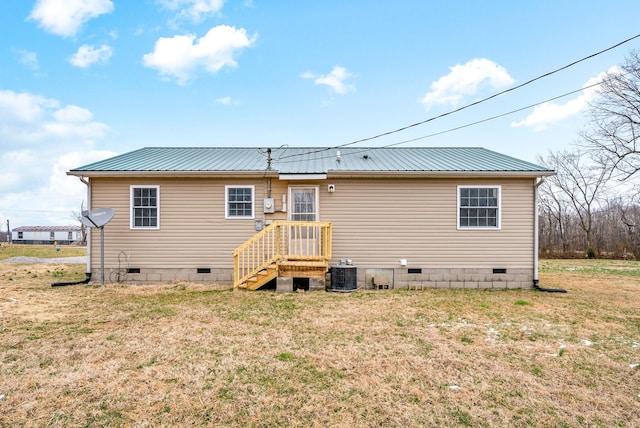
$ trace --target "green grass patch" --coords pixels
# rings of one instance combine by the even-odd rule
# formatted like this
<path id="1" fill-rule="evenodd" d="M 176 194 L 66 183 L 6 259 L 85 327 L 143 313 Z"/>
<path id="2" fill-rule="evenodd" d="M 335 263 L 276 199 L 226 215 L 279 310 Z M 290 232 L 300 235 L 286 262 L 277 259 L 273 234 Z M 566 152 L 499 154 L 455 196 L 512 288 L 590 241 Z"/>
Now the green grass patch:
<path id="1" fill-rule="evenodd" d="M 640 277 L 640 261 L 609 260 L 603 259 L 569 259 L 565 260 L 540 260 L 540 272 L 551 273 L 569 273 L 599 275 L 607 275 L 633 277 Z"/>
<path id="2" fill-rule="evenodd" d="M 72 246 L 58 246 L 59 250 L 58 250 L 52 245 L 3 244 L 0 247 L 0 260 L 9 259 L 7 258 L 22 256 L 26 257 L 45 258 L 77 257 L 86 255 L 86 247 Z"/>

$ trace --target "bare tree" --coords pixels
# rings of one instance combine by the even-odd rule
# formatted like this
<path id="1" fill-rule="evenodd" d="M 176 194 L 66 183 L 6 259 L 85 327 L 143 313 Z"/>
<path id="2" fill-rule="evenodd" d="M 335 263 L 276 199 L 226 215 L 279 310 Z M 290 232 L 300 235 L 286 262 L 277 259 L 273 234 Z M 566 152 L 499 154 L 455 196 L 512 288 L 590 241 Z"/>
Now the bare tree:
<path id="1" fill-rule="evenodd" d="M 609 158 L 614 169 L 622 174 L 622 179 L 627 179 L 635 175 L 640 169 L 640 56 L 639 51 L 632 51 L 624 64 L 617 71 L 608 73 L 601 83 L 598 97 L 590 105 L 590 127 L 581 134 L 589 146 L 596 149 Z"/>
<path id="2" fill-rule="evenodd" d="M 548 188 L 543 190 L 548 195 L 547 199 L 556 214 L 556 219 L 566 229 L 567 223 L 563 216 L 567 209 L 564 201 L 568 201 L 573 213 L 577 219 L 580 228 L 584 234 L 584 244 L 587 254 L 591 257 L 596 256 L 593 244 L 594 212 L 598 208 L 607 184 L 611 172 L 601 158 L 590 157 L 578 149 L 555 152 L 549 151 L 547 158 L 539 158 L 539 162 L 545 166 L 556 171 L 556 175 L 548 178 Z M 566 242 L 563 242 L 563 249 L 566 248 Z"/>
<path id="3" fill-rule="evenodd" d="M 85 209 L 84 205 L 84 201 L 82 201 L 81 206 L 80 212 L 72 211 L 72 218 L 80 223 L 81 237 L 81 244 L 84 245 L 86 244 L 87 236 L 86 226 L 81 221 L 82 213 Z"/>
<path id="4" fill-rule="evenodd" d="M 623 208 L 622 213 L 621 220 L 625 227 L 626 237 L 626 242 L 628 245 L 628 251 L 631 252 L 636 260 L 640 259 L 640 207 L 637 205 L 627 207 Z"/>
<path id="5" fill-rule="evenodd" d="M 571 214 L 571 207 L 565 195 L 561 192 L 555 191 L 551 183 L 547 181 L 540 187 L 540 199 L 542 218 L 540 223 L 541 228 L 547 228 L 540 231 L 541 241 L 542 245 L 549 251 L 553 251 L 554 248 L 560 247 L 563 254 L 566 254 L 570 248 L 569 240 L 567 236 L 567 226 L 570 220 Z"/>

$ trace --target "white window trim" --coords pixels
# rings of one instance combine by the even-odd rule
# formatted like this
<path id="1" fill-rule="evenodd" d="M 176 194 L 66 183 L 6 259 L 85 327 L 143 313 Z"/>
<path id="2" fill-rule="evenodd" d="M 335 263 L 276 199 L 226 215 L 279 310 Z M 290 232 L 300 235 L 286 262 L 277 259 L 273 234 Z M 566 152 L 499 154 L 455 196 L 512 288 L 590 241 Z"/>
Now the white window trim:
<path id="1" fill-rule="evenodd" d="M 502 185 L 457 185 L 457 205 L 456 222 L 457 230 L 463 230 L 467 231 L 474 230 L 493 230 L 491 231 L 501 230 L 502 205 L 501 201 L 502 195 Z M 497 210 L 498 208 L 497 217 L 497 226 L 460 226 L 461 193 L 461 189 L 467 189 L 469 188 L 484 188 L 497 189 L 498 193 Z"/>
<path id="2" fill-rule="evenodd" d="M 160 230 L 160 185 L 130 185 L 130 205 L 129 209 L 130 221 L 130 229 L 135 230 Z M 157 215 L 157 225 L 152 227 L 144 226 L 135 226 L 135 218 L 133 210 L 134 208 L 134 189 L 138 188 L 152 188 L 156 189 Z"/>
<path id="3" fill-rule="evenodd" d="M 255 208 L 256 204 L 255 195 L 255 185 L 225 185 L 225 204 L 224 208 L 225 214 L 225 219 L 238 220 L 255 219 Z M 251 216 L 230 216 L 229 213 L 229 199 L 228 201 L 229 192 L 227 191 L 231 188 L 250 188 L 251 190 L 252 205 L 251 210 Z"/>

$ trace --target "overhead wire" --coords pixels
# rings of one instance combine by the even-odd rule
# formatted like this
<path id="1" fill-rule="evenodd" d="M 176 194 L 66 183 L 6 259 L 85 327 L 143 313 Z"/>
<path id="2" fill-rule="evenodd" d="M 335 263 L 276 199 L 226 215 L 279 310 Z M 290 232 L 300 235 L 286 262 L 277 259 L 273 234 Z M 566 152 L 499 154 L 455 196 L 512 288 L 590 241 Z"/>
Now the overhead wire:
<path id="1" fill-rule="evenodd" d="M 522 83 L 460 107 L 415 123 L 407 125 L 397 129 L 385 132 L 369 137 L 356 140 L 339 145 L 314 150 L 310 150 L 305 153 L 298 153 L 285 156 L 280 156 L 278 160 L 294 157 L 304 156 L 309 154 L 320 153 L 325 151 L 337 149 L 376 139 L 404 131 L 417 126 L 422 125 L 453 114 L 488 101 L 492 99 L 521 88 L 539 80 L 569 68 L 587 60 L 595 57 L 640 37 L 640 33 L 633 36 L 604 49 L 574 61 L 568 64 L 530 79 Z"/>
<path id="2" fill-rule="evenodd" d="M 601 85 L 602 81 L 556 96 L 544 100 L 539 102 L 522 107 L 503 113 L 458 126 L 426 135 L 410 139 L 388 144 L 378 147 L 369 147 L 347 153 L 343 155 L 352 155 L 366 152 L 372 150 L 378 150 L 405 144 L 412 142 L 437 136 L 480 124 L 513 114 L 553 101 L 581 92 L 587 89 Z M 280 157 L 279 163 L 290 163 L 299 162 L 296 160 L 288 160 L 282 161 Z M 331 158 L 335 156 L 333 155 L 322 156 L 317 159 L 322 159 Z M 342 148 L 345 146 L 340 146 L 338 148 Z M 317 151 L 309 153 L 317 153 Z"/>

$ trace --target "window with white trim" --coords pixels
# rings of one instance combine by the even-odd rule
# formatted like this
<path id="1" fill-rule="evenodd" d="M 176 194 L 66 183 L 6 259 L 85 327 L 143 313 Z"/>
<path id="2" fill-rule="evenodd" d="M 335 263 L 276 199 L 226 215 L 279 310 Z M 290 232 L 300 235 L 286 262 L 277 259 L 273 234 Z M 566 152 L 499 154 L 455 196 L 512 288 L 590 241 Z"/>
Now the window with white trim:
<path id="1" fill-rule="evenodd" d="M 160 204 L 159 200 L 160 196 L 159 186 L 140 186 L 132 185 L 130 188 L 130 204 L 131 208 L 130 217 L 130 225 L 131 229 L 159 229 L 159 222 L 160 212 L 159 210 Z"/>
<path id="2" fill-rule="evenodd" d="M 500 229 L 501 201 L 501 190 L 500 186 L 458 186 L 458 229 Z"/>
<path id="3" fill-rule="evenodd" d="M 225 187 L 225 218 L 230 219 L 254 219 L 254 186 L 237 186 L 229 185 Z"/>

